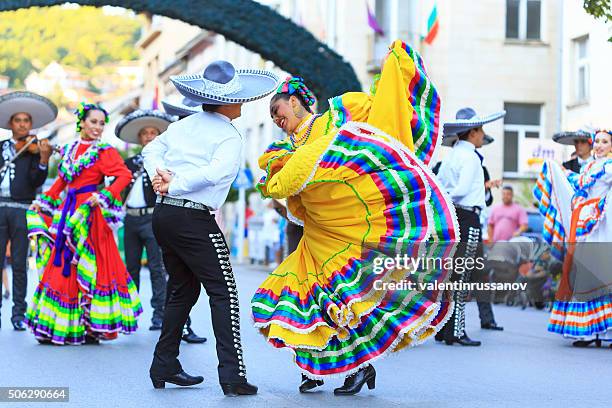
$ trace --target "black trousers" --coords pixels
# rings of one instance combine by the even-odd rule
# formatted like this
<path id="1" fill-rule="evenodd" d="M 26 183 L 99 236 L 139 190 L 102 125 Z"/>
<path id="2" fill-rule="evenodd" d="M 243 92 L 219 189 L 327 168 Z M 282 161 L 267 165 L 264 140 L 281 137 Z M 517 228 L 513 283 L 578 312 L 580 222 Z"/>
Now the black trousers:
<path id="1" fill-rule="evenodd" d="M 27 305 L 25 300 L 27 288 L 27 262 L 28 244 L 26 214 L 26 209 L 7 207 L 0 207 L 0 271 L 4 268 L 5 256 L 8 241 L 10 240 L 11 244 L 11 257 L 13 292 L 13 304 L 11 321 L 15 322 L 24 320 Z M 0 293 L 2 293 L 2 283 L 0 278 Z M 0 296 L 0 308 L 2 301 L 2 296 Z"/>
<path id="2" fill-rule="evenodd" d="M 291 254 L 296 250 L 299 243 L 303 235 L 303 227 L 299 225 L 295 224 L 289 221 L 286 226 L 287 246 L 287 255 Z"/>
<path id="3" fill-rule="evenodd" d="M 240 321 L 237 289 L 229 259 L 229 251 L 224 238 L 213 216 L 205 211 L 160 204 L 156 208 L 153 215 L 153 231 L 162 250 L 164 263 L 169 276 L 167 298 L 161 334 L 155 349 L 153 361 L 150 370 L 151 376 L 162 376 L 173 375 L 183 370 L 178 359 L 182 330 L 192 308 L 198 300 L 202 284 L 209 298 L 218 359 L 218 373 L 220 383 L 239 383 L 246 382 L 246 372 L 243 361 L 240 334 Z"/>
<path id="4" fill-rule="evenodd" d="M 153 310 L 152 320 L 159 320 L 163 319 L 166 294 L 166 281 L 165 272 L 162 263 L 162 259 L 161 250 L 154 235 L 152 225 L 152 215 L 136 216 L 126 215 L 124 223 L 125 227 L 124 232 L 124 244 L 127 270 L 140 291 L 140 280 L 141 260 L 144 248 L 146 248 L 148 265 L 150 275 L 152 290 L 151 306 Z"/>
<path id="5" fill-rule="evenodd" d="M 479 216 L 474 212 L 460 208 L 456 208 L 456 211 L 460 229 L 460 242 L 454 257 L 473 258 L 479 257 L 483 259 L 482 234 Z M 459 338 L 465 334 L 465 304 L 468 294 L 468 290 L 460 290 L 453 292 L 454 302 L 453 314 L 441 331 L 441 335 L 445 338 L 450 338 L 454 337 Z M 469 269 L 460 274 L 455 272 L 452 277 L 453 281 L 466 282 L 471 282 L 474 271 Z"/>

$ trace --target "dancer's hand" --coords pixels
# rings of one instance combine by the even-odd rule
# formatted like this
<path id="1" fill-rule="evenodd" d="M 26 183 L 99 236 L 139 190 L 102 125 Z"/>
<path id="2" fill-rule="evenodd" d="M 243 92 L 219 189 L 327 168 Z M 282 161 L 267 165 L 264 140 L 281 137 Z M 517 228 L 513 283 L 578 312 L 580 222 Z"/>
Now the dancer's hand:
<path id="1" fill-rule="evenodd" d="M 97 207 L 100 203 L 97 195 L 91 195 L 87 202 L 91 207 Z"/>
<path id="2" fill-rule="evenodd" d="M 34 211 L 38 213 L 42 212 L 41 211 L 41 209 L 40 205 L 36 204 L 37 203 L 32 203 L 29 208 L 29 210 Z"/>
<path id="3" fill-rule="evenodd" d="M 172 180 L 173 176 L 169 171 L 160 169 L 156 169 L 157 174 L 153 177 L 152 182 L 153 187 L 156 192 L 163 195 L 167 194 L 169 189 L 169 185 Z"/>

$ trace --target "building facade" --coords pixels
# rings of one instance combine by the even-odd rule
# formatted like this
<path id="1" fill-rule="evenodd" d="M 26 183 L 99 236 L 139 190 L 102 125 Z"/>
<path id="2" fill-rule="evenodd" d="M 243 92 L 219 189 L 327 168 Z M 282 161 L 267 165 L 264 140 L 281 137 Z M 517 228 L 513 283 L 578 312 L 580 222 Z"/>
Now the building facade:
<path id="1" fill-rule="evenodd" d="M 468 106 L 483 114 L 506 110 L 506 117 L 485 127 L 486 132 L 495 138 L 495 142 L 481 149 L 493 179 L 501 178 L 512 184 L 531 184 L 539 165 L 537 159 L 548 158 L 564 161 L 571 152 L 550 140 L 555 132 L 600 124 L 610 117 L 606 101 L 612 82 L 607 71 L 611 61 L 611 46 L 606 40 L 611 34 L 605 23 L 597 23 L 583 11 L 581 2 L 554 0 L 480 0 L 476 5 L 471 0 L 369 0 L 361 2 L 350 0 L 259 0 L 305 28 L 352 64 L 364 90 L 368 89 L 390 42 L 397 37 L 412 45 L 423 57 L 430 75 L 442 98 L 441 123 L 453 119 L 457 109 Z M 274 69 L 282 76 L 286 74 L 250 51 L 220 36 L 183 23 L 155 16 L 148 31 L 140 42 L 145 66 L 145 94 L 154 95 L 155 83 L 160 97 L 177 93 L 168 81 L 169 75 L 197 72 L 214 59 L 227 59 L 236 65 Z M 247 139 L 246 162 L 258 177 L 257 157 L 271 141 L 282 136 L 270 122 L 266 102 L 244 105 L 243 117 L 236 123 Z M 439 31 L 431 44 L 424 43 L 425 27 L 435 5 Z M 437 159 L 442 160 L 449 149 L 442 148 Z"/>
<path id="2" fill-rule="evenodd" d="M 582 9 L 581 2 L 564 2 L 563 15 L 564 26 L 563 33 L 563 71 L 562 90 L 563 128 L 567 130 L 588 129 L 599 127 L 612 128 L 612 108 L 610 104 L 612 92 L 612 78 L 610 74 L 612 67 L 612 43 L 607 41 L 612 35 L 612 26 L 600 20 L 596 20 Z"/>

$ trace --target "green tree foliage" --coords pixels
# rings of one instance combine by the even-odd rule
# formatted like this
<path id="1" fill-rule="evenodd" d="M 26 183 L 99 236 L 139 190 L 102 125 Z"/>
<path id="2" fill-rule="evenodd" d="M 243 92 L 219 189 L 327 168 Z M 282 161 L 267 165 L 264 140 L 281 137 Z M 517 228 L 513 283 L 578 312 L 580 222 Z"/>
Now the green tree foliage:
<path id="1" fill-rule="evenodd" d="M 42 69 L 50 62 L 57 61 L 61 64 L 75 68 L 84 73 L 89 73 L 94 68 L 105 63 L 138 59 L 138 53 L 134 46 L 140 34 L 141 20 L 131 13 L 113 14 L 105 13 L 103 9 L 92 7 L 57 7 L 20 9 L 15 11 L 0 12 L 0 73 L 11 78 L 11 86 L 16 87 L 22 86 L 25 78 L 34 69 Z"/>
<path id="2" fill-rule="evenodd" d="M 583 4 L 586 11 L 597 19 L 602 18 L 606 20 L 606 22 L 612 22 L 612 0 L 584 0 Z M 610 37 L 608 41 L 612 42 L 612 37 Z"/>

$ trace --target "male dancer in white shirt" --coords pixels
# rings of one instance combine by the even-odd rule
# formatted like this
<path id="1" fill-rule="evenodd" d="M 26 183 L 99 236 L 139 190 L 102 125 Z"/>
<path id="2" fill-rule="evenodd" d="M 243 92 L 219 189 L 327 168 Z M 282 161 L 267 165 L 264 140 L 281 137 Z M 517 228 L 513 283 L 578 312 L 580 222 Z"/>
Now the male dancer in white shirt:
<path id="1" fill-rule="evenodd" d="M 237 289 L 229 259 L 229 251 L 224 237 L 210 212 L 219 208 L 226 198 L 231 185 L 239 170 L 244 142 L 243 138 L 230 122 L 241 115 L 241 104 L 261 98 L 275 90 L 278 78 L 266 71 L 236 71 L 229 62 L 218 61 L 209 65 L 201 76 L 191 75 L 171 78 L 178 90 L 189 99 L 202 104 L 203 111 L 171 124 L 166 131 L 143 149 L 144 167 L 151 178 L 155 191 L 161 194 L 153 214 L 153 231 L 161 248 L 168 276 L 168 295 L 160 337 L 155 349 L 150 375 L 155 388 L 164 388 L 166 382 L 184 386 L 197 384 L 203 381 L 202 376 L 192 376 L 184 372 L 178 359 L 182 328 L 200 293 L 200 285 L 204 286 L 209 298 L 218 359 L 219 382 L 225 395 L 251 395 L 257 393 L 257 387 L 247 382 L 240 337 L 240 324 Z"/>
<path id="2" fill-rule="evenodd" d="M 505 112 L 501 112 L 484 117 L 479 117 L 471 107 L 458 110 L 455 122 L 448 122 L 444 124 L 444 134 L 457 134 L 459 140 L 455 143 L 451 152 L 443 161 L 439 170 L 438 177 L 451 198 L 455 206 L 460 228 L 460 244 L 455 256 L 466 258 L 483 258 L 482 237 L 480 218 L 480 213 L 485 207 L 485 183 L 482 163 L 483 157 L 476 149 L 484 145 L 485 135 L 482 125 L 504 117 Z M 465 302 L 468 294 L 468 290 L 459 290 L 454 293 L 454 308 L 452 317 L 437 335 L 436 340 L 444 340 L 446 344 L 451 345 L 456 342 L 464 346 L 480 346 L 481 342 L 470 339 L 465 331 Z M 460 282 L 470 282 L 471 269 L 461 274 L 455 274 L 454 279 Z M 480 265 L 475 261 L 472 265 Z"/>

